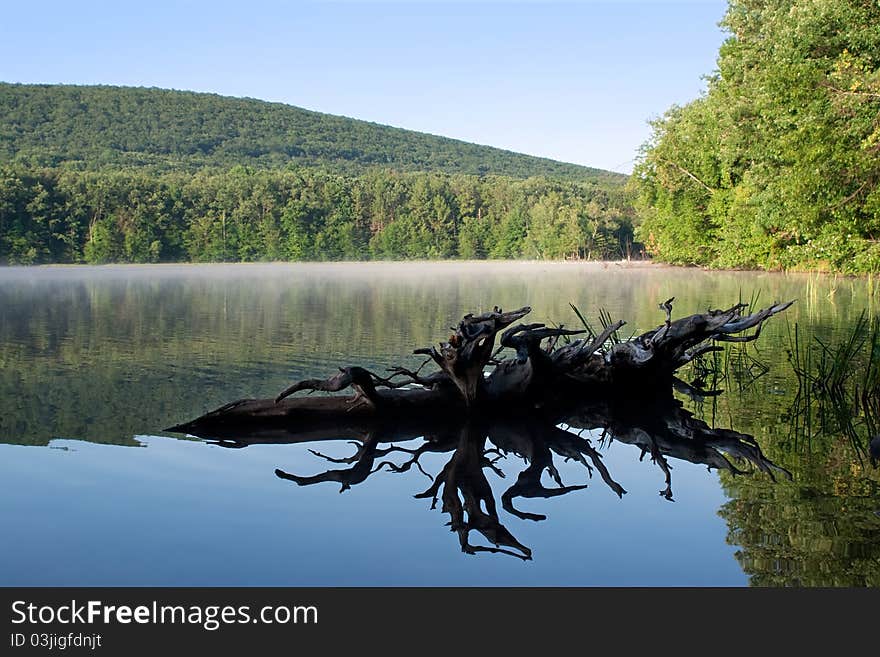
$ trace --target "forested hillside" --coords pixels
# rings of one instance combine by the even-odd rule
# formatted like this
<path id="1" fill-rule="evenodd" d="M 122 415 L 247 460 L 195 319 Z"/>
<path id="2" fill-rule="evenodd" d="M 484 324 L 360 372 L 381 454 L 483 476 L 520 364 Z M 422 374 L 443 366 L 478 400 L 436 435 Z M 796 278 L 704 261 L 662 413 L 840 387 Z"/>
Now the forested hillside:
<path id="1" fill-rule="evenodd" d="M 154 89 L 0 84 L 0 264 L 215 261 L 332 260 L 434 258 L 621 258 L 633 252 L 633 213 L 621 175 L 260 101 Z"/>
<path id="2" fill-rule="evenodd" d="M 580 181 L 595 180 L 623 181 L 624 175 L 348 118 L 309 111 L 284 104 L 181 91 L 103 86 L 25 85 L 0 83 L 0 161 L 51 167 L 72 162 L 89 169 L 129 166 L 192 171 L 205 167 L 249 166 L 259 168 L 277 168 L 289 165 L 320 165 L 338 172 L 358 173 L 368 168 L 381 167 L 404 171 L 424 171 L 481 175 L 491 174 L 517 178 L 544 176 Z"/>
<path id="3" fill-rule="evenodd" d="M 720 50 L 717 73 L 710 79 L 706 95 L 687 105 L 673 108 L 654 123 L 654 135 L 633 175 L 642 223 L 638 232 L 647 249 L 658 258 L 673 263 L 723 267 L 816 269 L 849 272 L 880 271 L 880 3 L 873 0 L 732 0 L 722 24 L 731 34 Z"/>

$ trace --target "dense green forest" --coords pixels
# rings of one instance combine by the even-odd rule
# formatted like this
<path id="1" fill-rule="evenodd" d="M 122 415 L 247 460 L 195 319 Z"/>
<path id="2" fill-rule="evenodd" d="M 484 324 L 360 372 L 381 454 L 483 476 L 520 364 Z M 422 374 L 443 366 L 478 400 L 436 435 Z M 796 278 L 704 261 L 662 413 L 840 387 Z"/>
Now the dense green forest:
<path id="1" fill-rule="evenodd" d="M 157 172 L 134 168 L 91 171 L 63 168 L 39 169 L 15 165 L 0 165 L 0 264 L 212 261 L 334 260 L 456 258 L 603 259 L 631 255 L 634 218 L 624 189 L 538 178 L 520 180 L 498 177 L 373 171 L 350 177 L 316 168 L 261 170 L 242 167 L 195 172 Z"/>
<path id="2" fill-rule="evenodd" d="M 0 162 L 13 162 L 48 168 L 71 162 L 88 169 L 150 166 L 155 169 L 196 171 L 205 167 L 229 168 L 238 165 L 260 168 L 280 168 L 290 165 L 323 166 L 336 172 L 352 174 L 376 167 L 405 171 L 423 171 L 522 178 L 541 176 L 578 181 L 625 181 L 624 175 L 363 121 L 311 111 L 279 103 L 173 90 L 105 86 L 27 85 L 0 83 Z"/>
<path id="3" fill-rule="evenodd" d="M 833 270 L 847 272 L 876 272 L 880 267 L 880 4 L 874 0 L 731 0 L 722 24 L 730 34 L 720 50 L 717 72 L 709 78 L 706 95 L 682 107 L 675 106 L 653 123 L 654 137 L 645 147 L 633 177 L 641 223 L 638 234 L 651 254 L 667 262 L 725 267 Z"/>
<path id="4" fill-rule="evenodd" d="M 633 213 L 622 175 L 261 101 L 155 89 L 0 84 L 0 264 L 208 261 L 337 260 L 440 258 L 621 258 L 633 254 Z"/>

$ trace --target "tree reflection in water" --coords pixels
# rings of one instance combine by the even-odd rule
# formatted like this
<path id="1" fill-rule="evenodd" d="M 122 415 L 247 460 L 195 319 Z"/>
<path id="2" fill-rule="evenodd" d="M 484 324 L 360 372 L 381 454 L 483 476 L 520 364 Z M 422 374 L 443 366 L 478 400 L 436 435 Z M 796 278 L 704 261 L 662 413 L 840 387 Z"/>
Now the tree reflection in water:
<path id="1" fill-rule="evenodd" d="M 489 469 L 502 478 L 506 477 L 498 464 L 515 455 L 527 464 L 500 496 L 502 508 L 517 518 L 541 522 L 546 516 L 517 509 L 516 499 L 552 498 L 583 489 L 585 484 L 565 485 L 555 462 L 557 458 L 581 464 L 590 478 L 594 472 L 620 498 L 627 492 L 603 463 L 602 455 L 584 432 L 600 433 L 600 446 L 614 440 L 638 448 L 640 461 L 647 456 L 660 469 L 664 487 L 658 492 L 667 500 L 673 501 L 673 484 L 670 460 L 683 460 L 736 475 L 759 471 L 774 481 L 778 473 L 790 479 L 791 474 L 765 457 L 753 436 L 726 429 L 713 428 L 695 417 L 670 395 L 665 399 L 638 404 L 613 400 L 561 405 L 526 414 L 511 413 L 503 416 L 472 415 L 466 420 L 353 418 L 345 423 L 308 426 L 298 430 L 277 424 L 230 430 L 228 436 L 221 430 L 202 437 L 217 445 L 237 449 L 253 444 L 281 444 L 349 440 L 357 448 L 351 457 L 335 458 L 310 448 L 314 455 L 337 466 L 309 477 L 276 469 L 276 476 L 302 486 L 328 482 L 340 484 L 340 493 L 362 483 L 378 471 L 406 472 L 415 467 L 433 482 L 415 498 L 432 500 L 431 509 L 441 502 L 441 511 L 449 516 L 448 526 L 457 534 L 462 551 L 468 554 L 483 552 L 506 554 L 525 560 L 532 559 L 532 550 L 518 541 L 500 521 L 495 494 L 486 475 Z M 438 473 L 427 473 L 419 459 L 428 453 L 452 455 Z M 472 544 L 473 531 L 488 544 Z M 549 487 L 541 481 L 545 472 L 553 483 Z M 396 445 L 421 440 L 415 448 Z"/>

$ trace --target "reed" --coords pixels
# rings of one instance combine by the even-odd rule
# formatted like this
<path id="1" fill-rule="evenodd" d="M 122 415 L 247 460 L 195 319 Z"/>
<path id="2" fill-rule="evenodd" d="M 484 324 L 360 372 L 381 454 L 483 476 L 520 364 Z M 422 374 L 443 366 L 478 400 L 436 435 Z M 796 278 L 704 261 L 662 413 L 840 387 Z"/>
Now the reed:
<path id="1" fill-rule="evenodd" d="M 591 324 L 577 307 L 572 303 L 568 303 L 587 332 L 588 339 L 592 340 L 602 331 L 608 328 L 614 322 L 609 311 L 604 308 L 600 308 L 598 312 L 601 330 L 597 332 Z M 612 344 L 619 344 L 625 341 L 621 336 L 619 328 L 610 334 L 608 340 Z M 636 335 L 633 333 L 629 340 Z"/>
<path id="2" fill-rule="evenodd" d="M 880 320 L 863 311 L 849 332 L 833 345 L 817 337 L 810 341 L 804 340 L 797 324 L 789 332 L 788 358 L 798 382 L 798 391 L 788 413 L 791 434 L 796 444 L 804 438 L 808 441 L 817 436 L 844 437 L 851 443 L 860 458 L 866 453 L 868 442 L 877 434 L 880 423 Z"/>

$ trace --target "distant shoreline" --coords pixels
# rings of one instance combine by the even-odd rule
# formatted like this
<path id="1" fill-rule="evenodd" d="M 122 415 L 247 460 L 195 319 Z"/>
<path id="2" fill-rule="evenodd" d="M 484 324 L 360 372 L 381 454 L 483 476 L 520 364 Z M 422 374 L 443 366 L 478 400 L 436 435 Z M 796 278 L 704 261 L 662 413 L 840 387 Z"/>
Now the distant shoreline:
<path id="1" fill-rule="evenodd" d="M 825 276 L 843 278 L 868 278 L 872 274 L 848 275 L 831 272 L 803 270 L 774 271 L 758 269 L 720 269 L 697 266 L 686 266 L 670 264 L 647 259 L 621 260 L 526 260 L 482 259 L 468 260 L 446 259 L 442 260 L 393 260 L 218 262 L 116 263 L 99 264 L 71 263 L 24 265 L 0 265 L 0 275 L 25 276 L 58 273 L 117 272 L 121 273 L 150 272 L 170 274 L 198 269 L 205 272 L 228 273 L 277 273 L 285 271 L 311 273 L 368 269 L 374 272 L 384 270 L 389 274 L 402 273 L 421 276 L 451 272 L 474 271 L 490 269 L 495 272 L 520 271 L 524 269 L 553 270 L 569 269 L 583 272 L 608 270 L 614 268 L 624 271 L 688 272 L 813 276 Z"/>

